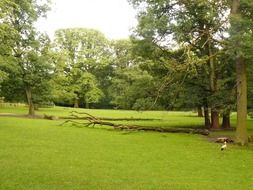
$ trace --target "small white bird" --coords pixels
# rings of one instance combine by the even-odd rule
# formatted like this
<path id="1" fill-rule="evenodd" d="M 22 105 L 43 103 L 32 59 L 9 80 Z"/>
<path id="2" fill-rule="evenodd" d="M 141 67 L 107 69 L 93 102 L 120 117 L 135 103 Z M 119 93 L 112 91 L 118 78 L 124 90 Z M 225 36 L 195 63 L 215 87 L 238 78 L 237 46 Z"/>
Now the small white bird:
<path id="1" fill-rule="evenodd" d="M 225 150 L 227 147 L 227 142 L 225 141 L 223 145 L 221 147 L 221 151 Z"/>

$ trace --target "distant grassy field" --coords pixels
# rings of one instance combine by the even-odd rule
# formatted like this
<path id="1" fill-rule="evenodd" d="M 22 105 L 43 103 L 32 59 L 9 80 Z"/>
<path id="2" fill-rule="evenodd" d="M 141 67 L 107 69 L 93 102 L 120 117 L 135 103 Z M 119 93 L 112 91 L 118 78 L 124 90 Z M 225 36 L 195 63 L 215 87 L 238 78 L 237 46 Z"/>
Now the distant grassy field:
<path id="1" fill-rule="evenodd" d="M 48 120 L 0 117 L 0 190 L 7 190 L 94 190 L 166 190 L 170 189 L 177 190 L 249 190 L 253 189 L 253 149 L 252 144 L 247 147 L 241 147 L 229 144 L 228 150 L 223 152 L 219 151 L 220 144 L 212 143 L 204 137 L 199 135 L 177 134 L 145 132 L 128 132 L 94 128 L 79 128 L 68 125 L 60 126 L 62 120 L 52 121 Z M 188 125 L 201 125 L 203 121 L 190 112 L 142 112 L 107 110 L 84 110 L 94 115 L 102 117 L 111 117 L 160 118 L 162 121 L 142 121 L 144 125 L 161 126 Z M 71 108 L 43 108 L 37 113 L 53 115 L 68 115 Z M 27 113 L 26 108 L 0 108 L 0 113 Z M 249 120 L 251 132 L 253 128 L 253 121 Z"/>

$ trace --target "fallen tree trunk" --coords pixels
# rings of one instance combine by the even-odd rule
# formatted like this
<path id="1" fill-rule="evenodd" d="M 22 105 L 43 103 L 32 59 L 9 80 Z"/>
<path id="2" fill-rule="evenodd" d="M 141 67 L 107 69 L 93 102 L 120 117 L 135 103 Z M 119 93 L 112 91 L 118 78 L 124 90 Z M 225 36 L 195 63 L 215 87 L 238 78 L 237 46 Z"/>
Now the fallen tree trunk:
<path id="1" fill-rule="evenodd" d="M 103 121 L 87 113 L 84 113 L 72 112 L 72 117 L 73 115 L 76 117 L 74 118 L 81 118 L 77 115 L 74 115 L 74 113 L 87 115 L 89 116 L 85 117 L 88 122 L 85 123 L 71 120 L 68 120 L 61 124 L 62 125 L 66 124 L 67 123 L 71 123 L 75 125 L 87 127 L 93 127 L 96 125 L 109 126 L 115 128 L 113 129 L 126 130 L 130 130 L 145 131 L 149 131 L 173 133 L 189 133 L 194 134 L 209 135 L 209 131 L 207 129 L 203 129 L 183 128 L 166 128 L 156 127 L 146 126 L 132 125 L 118 124 L 106 121 Z"/>
<path id="2" fill-rule="evenodd" d="M 162 120 L 160 119 L 156 119 L 140 118 L 111 118 L 101 117 L 97 117 L 97 119 L 107 121 L 147 121 Z M 87 120 L 91 118 L 88 116 L 84 117 L 80 117 L 66 116 L 60 116 L 59 119 L 67 119 L 72 120 L 70 119 L 77 120 Z"/>

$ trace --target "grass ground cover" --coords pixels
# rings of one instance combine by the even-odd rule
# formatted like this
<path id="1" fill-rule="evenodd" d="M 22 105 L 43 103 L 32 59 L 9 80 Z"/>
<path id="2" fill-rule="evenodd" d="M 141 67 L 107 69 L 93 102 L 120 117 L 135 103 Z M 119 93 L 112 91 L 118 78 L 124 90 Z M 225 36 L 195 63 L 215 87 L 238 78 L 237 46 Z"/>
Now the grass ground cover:
<path id="1" fill-rule="evenodd" d="M 227 151 L 223 152 L 219 150 L 220 145 L 207 141 L 205 137 L 197 135 L 156 133 L 148 132 L 126 132 L 94 128 L 79 128 L 68 125 L 60 126 L 61 120 L 53 121 L 48 120 L 0 117 L 0 189 L 7 190 L 21 189 L 28 190 L 54 189 L 95 190 L 99 189 L 108 190 L 118 189 L 127 190 L 133 189 L 148 190 L 154 189 L 197 190 L 225 190 L 237 189 L 248 190 L 253 189 L 253 179 L 252 174 L 253 166 L 252 145 L 246 148 L 230 145 Z M 198 118 L 189 113 L 179 113 L 147 112 L 143 113 L 142 118 L 159 118 L 167 119 L 171 118 L 178 119 L 182 122 L 189 123 Z M 95 116 L 112 116 L 116 117 L 131 116 L 137 117 L 136 112 L 126 111 L 90 110 Z M 52 115 L 59 115 L 62 108 L 40 110 Z M 253 121 L 249 120 L 251 132 L 253 128 Z M 157 121 L 148 121 L 152 123 Z"/>

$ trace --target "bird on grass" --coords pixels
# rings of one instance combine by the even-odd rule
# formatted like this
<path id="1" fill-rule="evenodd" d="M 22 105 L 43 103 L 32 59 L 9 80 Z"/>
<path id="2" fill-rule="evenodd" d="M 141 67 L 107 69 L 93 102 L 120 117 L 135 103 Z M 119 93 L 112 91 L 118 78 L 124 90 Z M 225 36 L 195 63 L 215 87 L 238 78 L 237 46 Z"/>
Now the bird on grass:
<path id="1" fill-rule="evenodd" d="M 221 147 L 221 151 L 225 150 L 226 148 L 227 150 L 227 142 L 225 141 L 223 145 Z"/>

